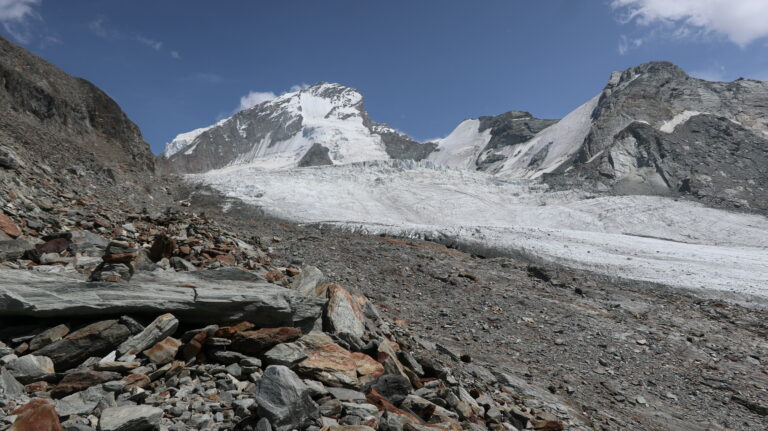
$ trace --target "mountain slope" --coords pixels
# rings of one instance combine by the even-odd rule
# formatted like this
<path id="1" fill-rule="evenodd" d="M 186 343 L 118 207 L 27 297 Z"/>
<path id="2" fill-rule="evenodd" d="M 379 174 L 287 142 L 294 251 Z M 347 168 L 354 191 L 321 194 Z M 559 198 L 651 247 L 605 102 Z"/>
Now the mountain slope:
<path id="1" fill-rule="evenodd" d="M 129 119 L 109 96 L 88 81 L 70 76 L 51 64 L 5 39 L 0 36 L 0 145 L 5 145 L 13 149 L 24 160 L 40 160 L 58 170 L 73 168 L 102 172 L 114 178 L 130 174 L 144 174 L 153 172 L 155 159 L 137 126 Z M 60 157 L 42 157 L 54 151 Z"/>
<path id="2" fill-rule="evenodd" d="M 278 169 L 312 165 L 352 163 L 371 160 L 392 159 L 422 159 L 431 151 L 432 145 L 419 143 L 387 126 L 372 122 L 364 108 L 362 95 L 356 90 L 337 84 L 320 83 L 305 89 L 285 95 L 240 112 L 216 125 L 180 135 L 167 145 L 165 155 L 168 164 L 179 172 L 203 172 L 232 165 L 247 165 L 267 169 Z"/>

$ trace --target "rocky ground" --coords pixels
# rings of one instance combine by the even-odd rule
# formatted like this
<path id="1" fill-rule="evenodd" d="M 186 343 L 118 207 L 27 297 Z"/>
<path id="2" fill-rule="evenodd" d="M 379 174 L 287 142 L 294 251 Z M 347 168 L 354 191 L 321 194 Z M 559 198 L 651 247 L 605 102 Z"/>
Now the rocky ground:
<path id="1" fill-rule="evenodd" d="M 91 197 L 74 193 L 65 181 L 35 173 L 36 180 L 19 171 L 15 181 L 5 180 L 0 228 L 3 232 L 0 306 L 2 310 L 0 392 L 3 427 L 14 429 L 122 430 L 159 429 L 371 429 L 540 429 L 753 430 L 768 426 L 766 323 L 762 303 L 740 298 L 746 306 L 656 286 L 642 286 L 505 258 L 486 259 L 432 243 L 345 234 L 271 220 L 238 203 L 223 199 L 206 189 L 191 190 L 172 181 L 157 186 L 164 196 L 122 208 L 119 200 L 95 192 Z M 33 181 L 46 182 L 50 187 L 31 187 Z"/>
<path id="2" fill-rule="evenodd" d="M 578 413 L 578 418 L 596 429 L 702 430 L 739 429 L 763 429 L 768 426 L 768 389 L 766 302 L 761 298 L 686 291 L 539 266 L 511 258 L 485 259 L 432 243 L 322 231 L 312 226 L 296 226 L 253 216 L 253 210 L 230 204 L 228 214 L 216 214 L 245 236 L 279 238 L 270 245 L 276 262 L 316 264 L 331 281 L 360 289 L 406 333 L 441 343 L 491 370 L 517 376 L 518 390 L 546 401 Z M 192 192 L 194 205 L 215 214 L 218 200 L 207 190 Z"/>
<path id="3" fill-rule="evenodd" d="M 537 429 L 541 430 L 586 429 L 588 422 L 571 407 L 527 392 L 521 378 L 472 363 L 472 358 L 399 325 L 352 285 L 341 286 L 302 259 L 281 257 L 283 225 L 265 218 L 258 233 L 233 230 L 208 198 L 183 199 L 188 193 L 172 181 L 154 185 L 162 192 L 151 199 L 129 201 L 98 188 L 78 190 L 78 173 L 58 174 L 39 165 L 5 163 L 0 191 L 0 378 L 0 429 L 39 430 L 248 429 L 289 431 L 293 429 L 380 430 Z"/>

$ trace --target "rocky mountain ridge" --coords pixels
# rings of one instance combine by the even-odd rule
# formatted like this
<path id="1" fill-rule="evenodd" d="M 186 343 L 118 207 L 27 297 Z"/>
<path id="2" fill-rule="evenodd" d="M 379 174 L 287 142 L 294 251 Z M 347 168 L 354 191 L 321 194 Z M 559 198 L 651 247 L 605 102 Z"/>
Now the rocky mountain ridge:
<path id="1" fill-rule="evenodd" d="M 45 163 L 53 169 L 59 171 L 71 170 L 90 171 L 92 176 L 125 180 L 136 175 L 150 175 L 154 173 L 155 159 L 137 126 L 129 120 L 117 104 L 102 91 L 86 80 L 72 77 L 47 62 L 0 36 L 0 145 L 25 160 Z M 49 157 L 52 152 L 66 157 Z"/>

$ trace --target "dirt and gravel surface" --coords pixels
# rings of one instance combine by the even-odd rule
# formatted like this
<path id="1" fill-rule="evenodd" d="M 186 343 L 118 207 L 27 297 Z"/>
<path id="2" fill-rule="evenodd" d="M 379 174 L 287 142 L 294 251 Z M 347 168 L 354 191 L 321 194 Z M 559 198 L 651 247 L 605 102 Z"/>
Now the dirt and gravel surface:
<path id="1" fill-rule="evenodd" d="M 766 302 L 760 298 L 732 297 L 612 280 L 556 268 L 538 266 L 512 258 L 482 258 L 434 243 L 346 234 L 272 220 L 237 202 L 228 201 L 222 214 L 220 199 L 205 188 L 181 192 L 192 196 L 192 207 L 224 221 L 244 237 L 253 237 L 270 247 L 281 264 L 316 264 L 331 281 L 361 289 L 403 330 L 446 345 L 458 355 L 468 354 L 473 362 L 523 378 L 531 390 L 540 391 L 577 410 L 597 429 L 668 430 L 756 430 L 768 428 L 768 326 Z"/>

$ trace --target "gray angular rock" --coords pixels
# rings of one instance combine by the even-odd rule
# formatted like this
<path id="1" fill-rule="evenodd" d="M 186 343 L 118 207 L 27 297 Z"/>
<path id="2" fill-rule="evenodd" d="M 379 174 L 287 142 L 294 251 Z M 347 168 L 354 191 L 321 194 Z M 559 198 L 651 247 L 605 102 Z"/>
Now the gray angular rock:
<path id="1" fill-rule="evenodd" d="M 142 431 L 156 428 L 159 424 L 163 413 L 162 409 L 155 407 L 142 405 L 138 406 L 130 406 L 112 407 L 108 408 L 103 411 L 99 420 L 99 431 Z"/>
<path id="2" fill-rule="evenodd" d="M 176 256 L 170 258 L 169 262 L 172 267 L 178 271 L 196 271 L 197 267 L 193 264 L 185 259 Z"/>
<path id="3" fill-rule="evenodd" d="M 17 169 L 23 165 L 21 159 L 17 156 L 15 152 L 9 148 L 5 146 L 0 145 L 0 167 L 7 169 Z"/>
<path id="4" fill-rule="evenodd" d="M 45 356 L 31 355 L 27 355 L 13 360 L 6 364 L 6 369 L 15 379 L 24 384 L 26 384 L 41 380 L 55 374 L 54 366 L 54 362 L 49 358 Z"/>
<path id="5" fill-rule="evenodd" d="M 178 319 L 169 312 L 158 317 L 140 332 L 122 343 L 117 349 L 118 356 L 129 355 L 135 355 L 153 346 L 160 341 L 174 334 L 178 327 L 179 323 Z"/>
<path id="6" fill-rule="evenodd" d="M 347 334 L 357 338 L 362 338 L 365 334 L 365 316 L 360 306 L 355 300 L 349 292 L 338 285 L 333 285 L 328 288 L 327 293 L 329 300 L 326 310 L 325 321 L 326 325 L 331 332 L 338 334 Z"/>
<path id="7" fill-rule="evenodd" d="M 10 396 L 19 395 L 24 393 L 24 386 L 7 370 L 3 367 L 4 368 L 0 368 L 0 396 Z"/>
<path id="8" fill-rule="evenodd" d="M 254 392 L 254 397 L 258 405 L 258 415 L 267 418 L 276 431 L 290 431 L 294 429 L 302 429 L 308 426 L 312 421 L 320 416 L 318 406 L 311 398 L 309 389 L 294 372 L 285 366 L 273 365 L 266 369 Z"/>
<path id="9" fill-rule="evenodd" d="M 300 343 L 296 342 L 279 344 L 268 351 L 264 355 L 264 362 L 269 365 L 283 365 L 292 368 L 307 357 L 304 346 Z"/>
<path id="10" fill-rule="evenodd" d="M 32 245 L 29 241 L 22 239 L 16 239 L 14 240 L 8 240 L 0 241 L 0 261 L 7 261 L 21 258 L 27 251 L 33 249 Z"/>
<path id="11" fill-rule="evenodd" d="M 95 316 L 133 312 L 152 313 L 172 313 L 185 322 L 206 324 L 212 321 L 233 322 L 246 320 L 263 327 L 294 326 L 309 331 L 314 323 L 321 315 L 326 299 L 304 297 L 296 292 L 264 281 L 259 275 L 235 268 L 224 268 L 216 270 L 171 273 L 166 271 L 139 272 L 127 283 L 90 283 L 55 274 L 43 274 L 30 271 L 0 270 L 0 314 L 9 317 L 15 316 L 56 317 Z"/>
<path id="12" fill-rule="evenodd" d="M 325 279 L 324 275 L 316 266 L 303 266 L 299 274 L 292 279 L 291 284 L 291 288 L 306 296 L 317 296 L 315 290 Z"/>
<path id="13" fill-rule="evenodd" d="M 72 394 L 56 401 L 56 410 L 59 415 L 63 417 L 73 415 L 88 415 L 102 402 L 108 405 L 115 405 L 115 398 L 114 393 L 106 391 L 100 386 L 94 386 L 83 391 Z"/>

